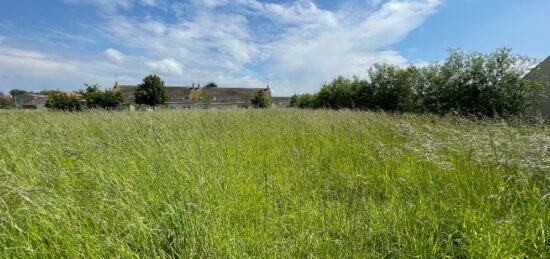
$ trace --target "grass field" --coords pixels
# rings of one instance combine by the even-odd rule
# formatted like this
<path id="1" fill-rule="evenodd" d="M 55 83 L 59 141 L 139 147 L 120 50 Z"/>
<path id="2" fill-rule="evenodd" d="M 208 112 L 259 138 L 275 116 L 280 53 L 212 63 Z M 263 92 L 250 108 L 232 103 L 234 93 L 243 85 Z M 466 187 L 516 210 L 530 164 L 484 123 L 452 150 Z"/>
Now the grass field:
<path id="1" fill-rule="evenodd" d="M 350 112 L 283 110 L 235 110 L 231 111 L 188 111 L 59 113 L 35 111 L 0 111 L 0 258 L 39 257 L 207 257 L 211 258 L 276 257 L 470 257 L 474 258 L 535 257 L 550 257 L 550 126 L 543 124 L 509 124 L 493 121 L 470 121 L 447 117 Z"/>

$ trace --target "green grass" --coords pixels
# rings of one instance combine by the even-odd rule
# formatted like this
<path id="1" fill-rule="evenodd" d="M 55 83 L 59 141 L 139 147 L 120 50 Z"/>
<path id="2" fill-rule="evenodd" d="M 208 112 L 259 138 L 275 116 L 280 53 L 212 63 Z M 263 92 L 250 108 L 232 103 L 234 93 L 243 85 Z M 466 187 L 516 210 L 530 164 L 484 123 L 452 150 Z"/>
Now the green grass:
<path id="1" fill-rule="evenodd" d="M 0 111 L 0 258 L 41 257 L 207 257 L 211 258 L 276 257 L 469 257 L 473 258 L 550 257 L 550 126 L 521 124 L 514 125 L 493 121 L 471 121 L 433 116 L 397 115 L 351 112 L 283 110 L 233 110 L 229 111 L 188 111 L 59 113 L 31 111 Z"/>

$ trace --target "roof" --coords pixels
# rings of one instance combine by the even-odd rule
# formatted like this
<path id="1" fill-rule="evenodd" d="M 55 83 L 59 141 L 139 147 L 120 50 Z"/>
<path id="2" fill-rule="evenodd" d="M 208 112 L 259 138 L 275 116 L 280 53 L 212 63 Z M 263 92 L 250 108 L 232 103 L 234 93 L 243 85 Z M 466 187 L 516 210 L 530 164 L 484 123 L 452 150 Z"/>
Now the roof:
<path id="1" fill-rule="evenodd" d="M 28 93 L 27 94 L 23 94 L 21 97 L 25 96 L 23 97 L 25 98 L 21 98 L 23 101 L 22 105 L 25 106 L 39 106 L 46 102 L 46 101 L 48 97 L 47 95 L 36 94 L 32 94 Z"/>
<path id="2" fill-rule="evenodd" d="M 212 98 L 212 103 L 248 103 L 255 93 L 261 90 L 270 90 L 267 88 L 238 88 L 216 87 L 200 87 L 202 88 L 183 86 L 167 86 L 166 88 L 169 103 L 190 103 L 199 102 L 199 96 L 205 92 Z M 123 97 L 126 102 L 132 101 L 137 86 L 133 85 L 119 85 L 114 87 L 120 91 L 121 91 Z"/>
<path id="3" fill-rule="evenodd" d="M 545 86 L 545 92 L 546 98 L 542 102 L 538 104 L 537 110 L 540 111 L 543 116 L 550 119 L 550 55 L 523 78 L 527 80 L 532 80 L 542 82 Z"/>
<path id="4" fill-rule="evenodd" d="M 550 84 L 550 56 L 543 61 L 539 64 L 524 77 L 524 79 L 531 80 L 542 81 L 547 84 Z"/>
<path id="5" fill-rule="evenodd" d="M 272 103 L 276 105 L 277 106 L 284 107 L 288 107 L 290 106 L 291 100 L 292 97 L 272 97 Z"/>

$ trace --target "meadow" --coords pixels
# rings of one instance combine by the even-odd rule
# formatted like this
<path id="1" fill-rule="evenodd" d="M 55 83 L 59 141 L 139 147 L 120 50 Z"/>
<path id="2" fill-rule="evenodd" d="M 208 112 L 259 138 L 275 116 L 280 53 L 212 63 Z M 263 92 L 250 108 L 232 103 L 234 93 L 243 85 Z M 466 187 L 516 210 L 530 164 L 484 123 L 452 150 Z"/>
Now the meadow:
<path id="1" fill-rule="evenodd" d="M 0 258 L 49 257 L 200 257 L 207 258 L 368 257 L 456 257 L 461 258 L 550 257 L 550 125 L 536 122 L 508 122 L 496 120 L 472 120 L 431 115 L 398 115 L 365 112 L 287 109 L 283 110 L 174 111 L 137 112 L 93 112 L 71 113 L 40 111 L 0 111 Z"/>

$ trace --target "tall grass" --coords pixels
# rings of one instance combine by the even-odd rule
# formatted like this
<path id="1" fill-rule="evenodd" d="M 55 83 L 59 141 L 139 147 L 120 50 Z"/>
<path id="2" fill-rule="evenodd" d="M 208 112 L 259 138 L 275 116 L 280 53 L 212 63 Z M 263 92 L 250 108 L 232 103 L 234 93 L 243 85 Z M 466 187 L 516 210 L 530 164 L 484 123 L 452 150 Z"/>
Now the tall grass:
<path id="1" fill-rule="evenodd" d="M 200 257 L 446 257 L 550 257 L 550 127 L 546 125 L 509 124 L 495 121 L 472 121 L 432 116 L 378 114 L 343 111 L 257 110 L 232 110 L 228 111 L 185 111 L 56 113 L 50 112 L 0 111 L 0 257 Z"/>

